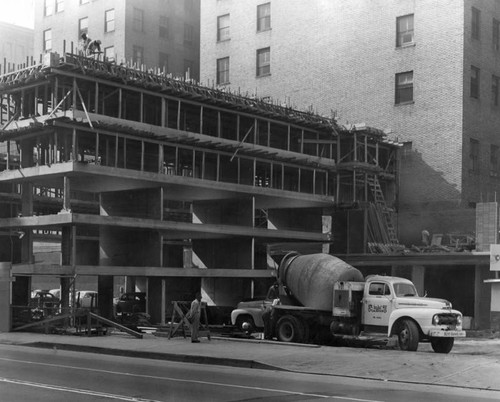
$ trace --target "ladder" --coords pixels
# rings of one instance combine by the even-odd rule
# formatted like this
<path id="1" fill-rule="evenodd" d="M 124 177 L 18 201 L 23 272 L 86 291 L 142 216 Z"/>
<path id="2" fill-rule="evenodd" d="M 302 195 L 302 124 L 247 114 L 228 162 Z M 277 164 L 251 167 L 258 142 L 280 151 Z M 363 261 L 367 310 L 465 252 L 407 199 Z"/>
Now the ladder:
<path id="1" fill-rule="evenodd" d="M 373 195 L 376 207 L 381 213 L 386 227 L 389 240 L 391 244 L 397 244 L 399 243 L 396 232 L 393 222 L 392 211 L 386 204 L 384 195 L 377 177 L 375 176 L 367 176 L 367 182 Z"/>

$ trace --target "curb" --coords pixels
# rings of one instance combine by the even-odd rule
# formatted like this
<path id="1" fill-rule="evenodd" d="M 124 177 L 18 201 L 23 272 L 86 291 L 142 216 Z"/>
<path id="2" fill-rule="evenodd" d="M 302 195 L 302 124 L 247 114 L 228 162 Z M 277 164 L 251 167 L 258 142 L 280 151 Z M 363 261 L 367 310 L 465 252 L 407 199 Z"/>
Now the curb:
<path id="1" fill-rule="evenodd" d="M 23 346 L 48 349 L 58 349 L 71 351 L 93 353 L 110 355 L 137 358 L 141 358 L 157 360 L 163 360 L 187 363 L 208 364 L 234 367 L 245 368 L 250 368 L 270 370 L 281 371 L 289 371 L 279 367 L 269 365 L 252 360 L 222 358 L 207 356 L 180 354 L 149 352 L 118 349 L 60 343 L 40 342 L 33 342 L 29 343 L 17 344 Z"/>

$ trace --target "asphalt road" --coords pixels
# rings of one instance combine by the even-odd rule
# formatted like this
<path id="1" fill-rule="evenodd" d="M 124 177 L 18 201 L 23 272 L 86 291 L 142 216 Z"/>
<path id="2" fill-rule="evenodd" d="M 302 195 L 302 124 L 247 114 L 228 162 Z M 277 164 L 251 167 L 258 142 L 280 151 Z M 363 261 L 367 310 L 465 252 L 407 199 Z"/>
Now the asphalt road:
<path id="1" fill-rule="evenodd" d="M 1 402 L 20 401 L 103 401 L 107 400 L 126 401 L 275 401 L 307 401 L 321 399 L 368 402 L 387 401 L 491 401 L 500 399 L 500 392 L 474 390 L 459 388 L 378 381 L 321 375 L 312 375 L 269 370 L 261 370 L 143 359 L 56 350 L 49 350 L 10 345 L 0 345 L 0 398 Z"/>

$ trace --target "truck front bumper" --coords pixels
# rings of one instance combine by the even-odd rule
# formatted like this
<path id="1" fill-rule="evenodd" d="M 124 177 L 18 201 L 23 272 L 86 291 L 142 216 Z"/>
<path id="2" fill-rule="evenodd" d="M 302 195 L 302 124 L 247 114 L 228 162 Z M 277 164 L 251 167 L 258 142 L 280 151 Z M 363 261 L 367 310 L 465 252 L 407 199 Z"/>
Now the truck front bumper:
<path id="1" fill-rule="evenodd" d="M 462 330 L 430 330 L 429 332 L 429 336 L 434 337 L 454 337 L 452 338 L 459 337 L 464 337 L 466 336 L 466 332 Z"/>

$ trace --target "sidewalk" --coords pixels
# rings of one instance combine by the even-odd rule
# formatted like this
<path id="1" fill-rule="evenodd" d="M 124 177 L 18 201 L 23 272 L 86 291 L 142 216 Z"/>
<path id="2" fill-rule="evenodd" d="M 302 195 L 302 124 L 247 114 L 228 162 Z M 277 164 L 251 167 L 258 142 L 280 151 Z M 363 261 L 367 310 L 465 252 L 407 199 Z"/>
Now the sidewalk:
<path id="1" fill-rule="evenodd" d="M 189 338 L 177 337 L 169 339 L 148 334 L 141 340 L 122 333 L 115 333 L 106 336 L 90 337 L 63 335 L 50 335 L 31 333 L 0 333 L 0 344 L 63 349 L 68 350 L 197 363 L 226 365 L 240 367 L 293 371 L 298 372 L 372 379 L 387 381 L 434 384 L 500 391 L 500 339 L 476 338 L 468 338 L 456 340 L 454 348 L 450 354 L 446 355 L 434 353 L 429 344 L 419 344 L 419 352 L 404 352 L 397 350 L 390 350 L 291 344 L 259 340 L 243 340 L 217 337 L 201 338 L 201 344 L 192 344 Z"/>

